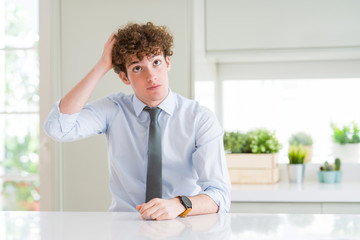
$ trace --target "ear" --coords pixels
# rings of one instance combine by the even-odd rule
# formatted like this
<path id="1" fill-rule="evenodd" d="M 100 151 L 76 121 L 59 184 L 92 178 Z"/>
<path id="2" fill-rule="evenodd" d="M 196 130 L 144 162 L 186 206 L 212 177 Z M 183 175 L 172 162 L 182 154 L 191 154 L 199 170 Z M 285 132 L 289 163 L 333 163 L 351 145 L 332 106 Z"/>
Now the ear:
<path id="1" fill-rule="evenodd" d="M 128 78 L 127 78 L 125 73 L 121 71 L 120 73 L 119 71 L 119 76 L 124 83 L 124 84 L 129 85 L 130 85 L 130 82 Z"/>
<path id="2" fill-rule="evenodd" d="M 171 67 L 171 63 L 169 55 L 168 57 L 167 55 L 165 59 L 166 61 L 168 71 L 170 71 Z"/>

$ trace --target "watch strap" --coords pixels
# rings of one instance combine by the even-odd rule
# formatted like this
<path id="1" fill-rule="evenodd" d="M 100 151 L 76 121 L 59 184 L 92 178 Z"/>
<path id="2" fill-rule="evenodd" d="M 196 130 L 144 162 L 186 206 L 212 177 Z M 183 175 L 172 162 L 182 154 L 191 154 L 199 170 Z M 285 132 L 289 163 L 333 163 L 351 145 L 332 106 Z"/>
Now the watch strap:
<path id="1" fill-rule="evenodd" d="M 182 217 L 186 217 L 188 213 L 192 210 L 192 205 L 190 199 L 185 196 L 180 195 L 176 197 L 180 198 L 179 199 L 181 203 L 185 208 L 185 211 L 178 216 Z M 188 205 L 185 201 L 184 203 L 183 197 L 184 198 L 186 199 L 184 200 L 189 202 Z"/>
<path id="2" fill-rule="evenodd" d="M 186 209 L 183 213 L 182 213 L 178 216 L 182 217 L 186 217 L 188 213 L 193 209 L 191 208 Z"/>

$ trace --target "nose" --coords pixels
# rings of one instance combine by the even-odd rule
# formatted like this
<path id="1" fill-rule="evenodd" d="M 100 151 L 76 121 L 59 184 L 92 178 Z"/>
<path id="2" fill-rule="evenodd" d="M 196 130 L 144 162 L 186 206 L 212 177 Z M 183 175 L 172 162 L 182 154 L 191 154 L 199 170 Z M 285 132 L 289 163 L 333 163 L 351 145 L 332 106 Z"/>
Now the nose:
<path id="1" fill-rule="evenodd" d="M 147 73 L 146 78 L 148 83 L 149 82 L 153 84 L 155 84 L 156 80 L 157 80 L 157 76 L 155 70 L 150 68 L 147 69 Z"/>

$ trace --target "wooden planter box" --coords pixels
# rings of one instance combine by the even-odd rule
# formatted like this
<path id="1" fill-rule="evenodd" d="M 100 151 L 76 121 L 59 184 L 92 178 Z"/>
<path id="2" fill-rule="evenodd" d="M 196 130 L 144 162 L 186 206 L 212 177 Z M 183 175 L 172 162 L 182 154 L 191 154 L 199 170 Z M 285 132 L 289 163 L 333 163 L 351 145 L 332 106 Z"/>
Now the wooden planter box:
<path id="1" fill-rule="evenodd" d="M 278 182 L 280 178 L 279 169 L 277 162 L 278 154 L 227 154 L 226 156 L 229 173 L 232 184 L 270 184 Z"/>
<path id="2" fill-rule="evenodd" d="M 277 164 L 277 162 L 278 154 L 247 154 L 243 154 L 239 153 L 241 154 L 226 154 L 227 164 L 228 168 L 275 168 Z"/>

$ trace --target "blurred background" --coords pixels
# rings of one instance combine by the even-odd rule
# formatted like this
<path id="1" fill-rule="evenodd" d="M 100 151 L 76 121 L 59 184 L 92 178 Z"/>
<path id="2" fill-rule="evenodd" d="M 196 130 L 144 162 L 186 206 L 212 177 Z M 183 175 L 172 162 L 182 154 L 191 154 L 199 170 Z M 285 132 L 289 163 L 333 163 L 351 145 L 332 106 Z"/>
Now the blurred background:
<path id="1" fill-rule="evenodd" d="M 175 46 L 170 75 L 170 86 L 172 90 L 190 98 L 195 99 L 215 112 L 226 131 L 247 131 L 261 126 L 275 131 L 282 145 L 279 159 L 280 163 L 287 163 L 288 140 L 293 133 L 304 130 L 313 137 L 313 163 L 321 163 L 332 158 L 332 122 L 341 125 L 353 122 L 360 123 L 359 99 L 360 73 L 360 2 L 355 0 L 321 0 L 313 1 L 277 0 L 273 1 L 259 0 L 158 0 L 154 1 L 84 0 L 0 0 L 0 210 L 33 210 L 106 211 L 111 201 L 108 184 L 106 144 L 104 136 L 98 136 L 78 142 L 68 143 L 55 143 L 44 135 L 41 126 L 52 105 L 76 84 L 87 73 L 100 57 L 103 46 L 111 32 L 129 22 L 143 23 L 148 21 L 167 26 L 174 35 Z M 90 100 L 96 99 L 116 91 L 131 93 L 131 89 L 122 84 L 115 72 L 109 72 L 97 88 Z"/>

